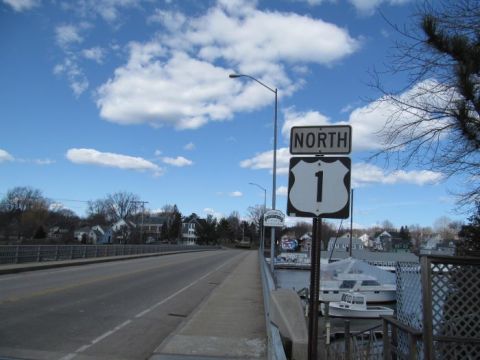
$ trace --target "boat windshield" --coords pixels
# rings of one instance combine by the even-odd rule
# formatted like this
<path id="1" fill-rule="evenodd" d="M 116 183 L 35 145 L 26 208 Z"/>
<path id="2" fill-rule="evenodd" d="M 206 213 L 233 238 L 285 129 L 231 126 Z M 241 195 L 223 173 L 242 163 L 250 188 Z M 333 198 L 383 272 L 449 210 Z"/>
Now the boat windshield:
<path id="1" fill-rule="evenodd" d="M 379 282 L 378 282 L 374 280 L 366 280 L 362 281 L 361 285 L 364 286 L 380 286 Z"/>
<path id="2" fill-rule="evenodd" d="M 341 289 L 351 289 L 355 286 L 356 282 L 355 280 L 345 280 L 341 283 L 340 288 Z"/>

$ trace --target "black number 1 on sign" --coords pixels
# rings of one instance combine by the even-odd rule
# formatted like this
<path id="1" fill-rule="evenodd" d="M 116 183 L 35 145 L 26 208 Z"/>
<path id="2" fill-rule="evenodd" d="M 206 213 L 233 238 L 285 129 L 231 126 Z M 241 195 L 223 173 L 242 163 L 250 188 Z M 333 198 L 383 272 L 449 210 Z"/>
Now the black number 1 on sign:
<path id="1" fill-rule="evenodd" d="M 323 180 L 323 171 L 318 171 L 320 172 L 315 173 L 315 175 L 317 178 L 317 202 L 322 202 L 322 198 Z"/>

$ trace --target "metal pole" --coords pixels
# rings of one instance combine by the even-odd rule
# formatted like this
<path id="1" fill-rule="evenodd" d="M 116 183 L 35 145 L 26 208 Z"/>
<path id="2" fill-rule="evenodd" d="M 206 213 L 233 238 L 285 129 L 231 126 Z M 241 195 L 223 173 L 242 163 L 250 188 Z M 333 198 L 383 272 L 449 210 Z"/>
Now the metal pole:
<path id="1" fill-rule="evenodd" d="M 308 341 L 308 360 L 317 360 L 318 340 L 318 309 L 319 297 L 320 277 L 321 235 L 322 218 L 316 216 L 313 220 L 312 249 L 311 252 L 311 270 L 310 279 L 309 318 Z"/>
<path id="2" fill-rule="evenodd" d="M 274 138 L 273 161 L 273 174 L 272 195 L 272 210 L 276 210 L 276 177 L 277 145 L 277 118 L 278 96 L 278 91 L 275 87 L 274 94 L 275 92 L 275 104 L 274 127 Z M 274 276 L 274 269 L 275 247 L 275 227 L 271 227 L 271 244 L 270 259 L 271 259 L 270 263 L 272 276 Z"/>
<path id="3" fill-rule="evenodd" d="M 278 101 L 278 88 L 273 89 L 259 80 L 249 75 L 245 74 L 230 74 L 229 78 L 247 77 L 255 81 L 275 94 L 275 103 L 274 126 L 274 137 L 273 160 L 273 173 L 272 196 L 272 210 L 276 210 L 276 177 L 277 137 L 277 123 Z M 275 228 L 271 227 L 271 232 L 270 267 L 272 275 L 274 275 L 274 268 L 275 246 Z"/>
<path id="4" fill-rule="evenodd" d="M 351 202 L 350 221 L 350 237 L 349 252 L 349 256 L 352 257 L 352 253 L 353 235 L 353 201 L 354 189 L 351 189 Z"/>

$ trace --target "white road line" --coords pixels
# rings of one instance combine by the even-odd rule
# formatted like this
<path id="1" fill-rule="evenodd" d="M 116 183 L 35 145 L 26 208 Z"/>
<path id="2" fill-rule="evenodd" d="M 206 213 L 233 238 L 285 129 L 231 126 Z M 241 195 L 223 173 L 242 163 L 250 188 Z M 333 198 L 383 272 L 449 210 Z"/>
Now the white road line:
<path id="1" fill-rule="evenodd" d="M 172 294 L 166 298 L 134 316 L 137 319 L 142 317 L 156 308 L 167 302 L 188 289 L 201 281 L 234 260 L 237 257 L 229 259 L 216 268 L 202 276 L 186 286 Z M 94 345 L 104 339 L 120 330 L 132 322 L 134 320 L 130 319 L 103 334 L 90 342 L 90 344 L 83 345 L 72 353 L 70 353 L 63 357 L 58 360 L 71 360 L 81 353 L 87 350 Z"/>

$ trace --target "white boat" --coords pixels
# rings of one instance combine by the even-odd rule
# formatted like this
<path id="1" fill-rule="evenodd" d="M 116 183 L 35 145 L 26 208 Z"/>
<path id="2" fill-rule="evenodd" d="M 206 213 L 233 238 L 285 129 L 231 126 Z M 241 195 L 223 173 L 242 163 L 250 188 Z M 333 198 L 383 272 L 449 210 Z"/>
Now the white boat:
<path id="1" fill-rule="evenodd" d="M 333 302 L 341 300 L 342 293 L 352 291 L 358 292 L 365 296 L 368 303 L 388 302 L 392 302 L 396 301 L 396 286 L 395 275 L 389 272 L 380 269 L 363 261 L 350 258 L 321 266 L 321 272 L 319 300 L 323 302 Z"/>
<path id="2" fill-rule="evenodd" d="M 352 292 L 348 293 L 342 293 L 340 302 L 329 302 L 329 316 L 336 317 L 361 318 L 378 318 L 385 315 L 393 315 L 394 310 L 390 308 L 382 306 L 376 306 L 367 305 L 365 296 L 356 292 Z"/>
<path id="3" fill-rule="evenodd" d="M 341 301 L 342 292 L 349 291 L 359 292 L 366 297 L 366 301 L 375 303 L 392 302 L 396 301 L 396 285 L 392 284 L 380 284 L 375 278 L 371 276 L 360 274 L 341 274 L 334 280 L 327 280 L 321 281 L 320 286 L 319 300 L 323 302 Z"/>

